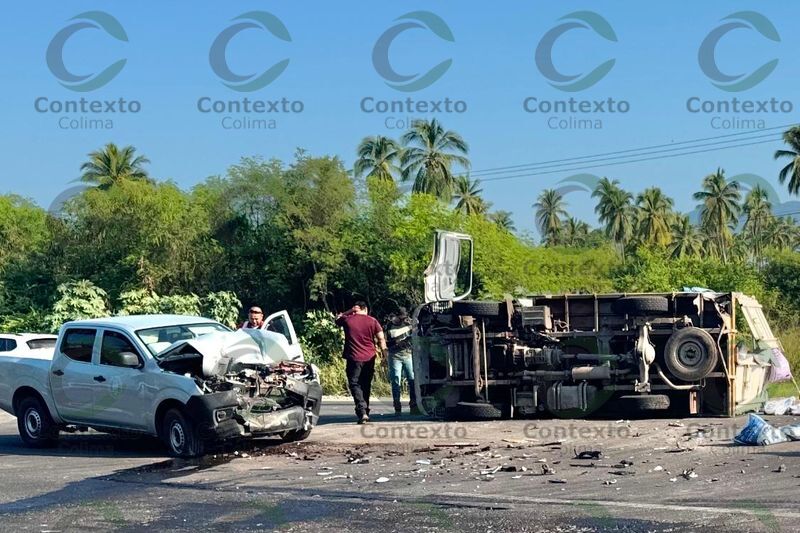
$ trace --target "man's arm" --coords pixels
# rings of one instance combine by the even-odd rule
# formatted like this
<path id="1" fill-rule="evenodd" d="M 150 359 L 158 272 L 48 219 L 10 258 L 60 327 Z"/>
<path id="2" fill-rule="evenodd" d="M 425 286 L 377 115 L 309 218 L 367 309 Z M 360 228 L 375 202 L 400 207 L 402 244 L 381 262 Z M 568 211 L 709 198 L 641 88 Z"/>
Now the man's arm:
<path id="1" fill-rule="evenodd" d="M 382 329 L 379 329 L 376 335 L 378 342 L 382 355 L 386 356 L 388 352 L 388 349 L 386 340 L 385 335 Z"/>
<path id="2" fill-rule="evenodd" d="M 340 327 L 344 325 L 346 321 L 347 317 L 351 316 L 355 312 L 355 308 L 351 308 L 351 309 L 344 312 L 338 314 L 335 320 L 335 324 Z"/>

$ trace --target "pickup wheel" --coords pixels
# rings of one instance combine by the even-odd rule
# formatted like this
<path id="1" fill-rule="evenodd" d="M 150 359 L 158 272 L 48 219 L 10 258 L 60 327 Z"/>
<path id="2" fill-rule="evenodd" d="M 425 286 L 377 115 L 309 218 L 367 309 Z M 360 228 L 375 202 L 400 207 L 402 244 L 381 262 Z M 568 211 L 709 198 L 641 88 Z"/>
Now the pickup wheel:
<path id="1" fill-rule="evenodd" d="M 283 442 L 297 442 L 302 441 L 308 438 L 311 434 L 312 428 L 307 429 L 309 430 L 298 429 L 285 432 L 281 437 Z"/>
<path id="2" fill-rule="evenodd" d="M 201 456 L 204 450 L 204 443 L 199 437 L 194 425 L 185 415 L 181 410 L 173 408 L 167 411 L 163 419 L 161 434 L 162 439 L 172 456 L 176 457 L 189 458 Z"/>
<path id="3" fill-rule="evenodd" d="M 18 428 L 20 436 L 24 443 L 30 447 L 40 448 L 51 447 L 55 445 L 57 441 L 59 431 L 58 427 L 53 421 L 46 406 L 38 397 L 30 396 L 20 402 L 16 412 Z"/>

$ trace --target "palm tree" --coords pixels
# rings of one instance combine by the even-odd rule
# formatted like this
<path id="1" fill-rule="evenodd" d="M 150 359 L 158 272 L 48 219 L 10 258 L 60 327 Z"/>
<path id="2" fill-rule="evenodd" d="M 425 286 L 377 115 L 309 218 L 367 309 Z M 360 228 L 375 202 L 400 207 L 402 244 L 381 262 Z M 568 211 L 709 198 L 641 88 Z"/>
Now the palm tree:
<path id="1" fill-rule="evenodd" d="M 790 162 L 781 169 L 779 173 L 779 180 L 782 185 L 789 176 L 788 190 L 790 194 L 797 194 L 800 189 L 800 126 L 795 126 L 784 132 L 783 137 L 784 142 L 790 146 L 791 150 L 777 150 L 774 155 L 774 159 L 790 158 Z"/>
<path id="2" fill-rule="evenodd" d="M 547 189 L 542 191 L 537 201 L 533 206 L 535 210 L 535 218 L 544 242 L 549 245 L 553 245 L 558 243 L 562 224 L 562 217 L 568 217 L 562 195 L 553 189 Z"/>
<path id="3" fill-rule="evenodd" d="M 678 214 L 675 218 L 672 225 L 672 242 L 670 254 L 674 258 L 679 258 L 687 256 L 694 257 L 701 254 L 703 244 L 702 239 L 695 226 L 691 224 L 688 215 Z"/>
<path id="4" fill-rule="evenodd" d="M 413 122 L 410 130 L 403 135 L 401 140 L 405 148 L 401 157 L 402 177 L 403 181 L 414 180 L 413 191 L 432 194 L 449 203 L 455 186 L 454 165 L 469 170 L 470 162 L 466 156 L 469 150 L 468 145 L 458 133 L 443 128 L 436 118 L 429 121 L 419 120 Z"/>
<path id="5" fill-rule="evenodd" d="M 600 222 L 604 224 L 606 236 L 610 238 L 619 246 L 624 259 L 624 248 L 631 235 L 633 225 L 631 203 L 633 196 L 628 192 L 620 188 L 617 180 L 611 181 L 607 178 L 602 178 L 592 193 L 592 198 L 598 198 L 598 203 L 595 209 Z"/>
<path id="6" fill-rule="evenodd" d="M 136 149 L 132 146 L 126 146 L 120 149 L 113 143 L 108 143 L 102 149 L 88 153 L 89 161 L 82 164 L 80 168 L 82 172 L 81 181 L 97 184 L 102 189 L 106 189 L 124 180 L 137 180 L 150 181 L 147 173 L 142 167 L 150 162 L 145 156 L 134 156 Z"/>
<path id="7" fill-rule="evenodd" d="M 561 240 L 560 244 L 579 247 L 581 246 L 585 246 L 588 238 L 590 229 L 588 224 L 573 217 L 568 217 L 562 226 Z"/>
<path id="8" fill-rule="evenodd" d="M 768 199 L 768 193 L 762 188 L 756 185 L 747 195 L 743 204 L 743 211 L 746 217 L 743 229 L 743 233 L 749 245 L 748 249 L 751 253 L 754 260 L 757 264 L 760 264 L 763 251 L 766 244 L 767 229 L 773 216 L 771 210 L 772 206 Z"/>
<path id="9" fill-rule="evenodd" d="M 791 216 L 784 217 L 772 217 L 767 232 L 767 238 L 770 246 L 774 247 L 781 250 L 792 246 L 796 240 L 797 236 L 797 228 Z"/>
<path id="10" fill-rule="evenodd" d="M 700 208 L 701 222 L 704 229 L 710 234 L 718 255 L 723 261 L 727 261 L 727 248 L 731 245 L 732 233 L 729 226 L 736 221 L 740 210 L 739 202 L 741 198 L 739 190 L 739 185 L 736 181 L 726 182 L 723 169 L 718 168 L 716 172 L 707 176 L 703 181 L 703 190 L 693 194 L 693 198 L 701 202 Z"/>
<path id="11" fill-rule="evenodd" d="M 382 180 L 393 181 L 395 176 L 401 174 L 398 164 L 402 154 L 402 148 L 394 139 L 379 135 L 370 137 L 365 137 L 357 147 L 357 159 L 354 165 L 354 173 L 357 178 L 364 175 L 368 177 L 372 176 Z"/>
<path id="12" fill-rule="evenodd" d="M 499 210 L 490 215 L 490 219 L 500 228 L 511 233 L 515 232 L 516 230 L 512 217 L 512 214 L 508 211 Z"/>
<path id="13" fill-rule="evenodd" d="M 456 210 L 468 215 L 477 214 L 485 214 L 488 208 L 487 204 L 480 195 L 483 191 L 479 188 L 480 180 L 471 181 L 467 176 L 460 176 L 456 179 L 454 200 L 457 200 Z"/>
<path id="14" fill-rule="evenodd" d="M 638 237 L 646 244 L 665 246 L 671 241 L 671 233 L 670 224 L 672 216 L 671 211 L 673 204 L 673 200 L 665 195 L 659 188 L 653 187 L 645 190 L 637 196 L 637 227 Z"/>

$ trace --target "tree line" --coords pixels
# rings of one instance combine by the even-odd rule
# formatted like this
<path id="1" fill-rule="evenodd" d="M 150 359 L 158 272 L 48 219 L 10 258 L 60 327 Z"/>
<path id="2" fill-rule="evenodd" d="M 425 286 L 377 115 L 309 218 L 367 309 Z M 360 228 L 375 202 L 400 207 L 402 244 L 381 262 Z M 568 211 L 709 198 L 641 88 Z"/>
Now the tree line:
<path id="1" fill-rule="evenodd" d="M 494 211 L 483 198 L 479 180 L 470 180 L 469 144 L 458 134 L 434 120 L 416 122 L 398 141 L 381 136 L 367 137 L 356 147 L 356 163 L 351 171 L 336 157 L 311 155 L 299 149 L 291 163 L 257 157 L 244 158 L 221 176 L 212 176 L 186 191 L 147 172 L 148 159 L 130 146 L 106 145 L 76 163 L 84 182 L 94 185 L 67 201 L 59 213 L 49 213 L 29 200 L 12 195 L 0 195 L 0 329 L 36 329 L 47 320 L 64 319 L 84 311 L 68 304 L 70 295 L 90 294 L 95 309 L 117 312 L 180 310 L 220 314 L 232 322 L 231 306 L 258 304 L 269 310 L 289 309 L 299 319 L 312 310 L 336 311 L 350 306 L 354 298 L 367 300 L 379 317 L 401 305 L 411 308 L 422 301 L 422 274 L 430 258 L 433 231 L 437 228 L 468 232 L 475 237 L 475 297 L 542 292 L 586 292 L 676 290 L 687 284 L 751 292 L 780 312 L 786 324 L 792 324 L 800 307 L 796 226 L 792 220 L 775 216 L 764 192 L 755 187 L 743 197 L 738 183 L 727 179 L 721 169 L 705 178 L 694 196 L 701 208 L 697 225 L 673 209 L 673 201 L 654 186 L 635 196 L 607 177 L 593 191 L 601 229 L 570 217 L 563 198 L 555 189 L 542 192 L 533 208 L 544 246 L 516 232 L 508 212 Z M 791 128 L 784 136 L 787 147 L 774 155 L 787 163 L 778 176 L 794 195 L 800 187 L 800 128 Z"/>

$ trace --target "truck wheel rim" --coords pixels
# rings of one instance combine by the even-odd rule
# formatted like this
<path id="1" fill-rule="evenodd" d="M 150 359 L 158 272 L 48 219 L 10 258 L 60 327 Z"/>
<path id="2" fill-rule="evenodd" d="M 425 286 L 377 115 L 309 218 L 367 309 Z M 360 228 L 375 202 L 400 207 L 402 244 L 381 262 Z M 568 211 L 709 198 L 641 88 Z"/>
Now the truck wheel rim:
<path id="1" fill-rule="evenodd" d="M 25 415 L 25 427 L 27 432 L 31 437 L 38 438 L 41 431 L 42 423 L 41 417 L 37 410 L 33 409 L 29 409 Z"/>
<path id="2" fill-rule="evenodd" d="M 178 452 L 182 452 L 185 444 L 185 435 L 183 427 L 179 423 L 175 423 L 171 426 L 170 433 L 170 442 L 172 447 L 174 451 Z"/>
<path id="3" fill-rule="evenodd" d="M 687 367 L 694 367 L 700 365 L 705 358 L 705 351 L 701 345 L 693 341 L 687 341 L 680 346 L 678 350 L 678 361 Z"/>

